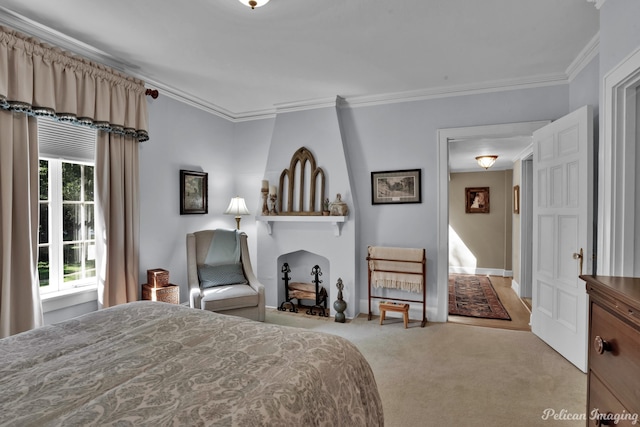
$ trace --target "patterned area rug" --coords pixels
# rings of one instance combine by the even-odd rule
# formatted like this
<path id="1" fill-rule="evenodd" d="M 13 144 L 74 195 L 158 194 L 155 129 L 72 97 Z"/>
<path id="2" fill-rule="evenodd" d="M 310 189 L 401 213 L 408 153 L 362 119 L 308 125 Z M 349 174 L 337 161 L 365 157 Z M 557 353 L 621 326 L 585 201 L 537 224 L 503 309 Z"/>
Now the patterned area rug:
<path id="1" fill-rule="evenodd" d="M 500 301 L 498 296 L 488 276 L 462 275 L 449 275 L 449 314 L 454 315 L 481 318 L 512 320 L 507 311 Z"/>

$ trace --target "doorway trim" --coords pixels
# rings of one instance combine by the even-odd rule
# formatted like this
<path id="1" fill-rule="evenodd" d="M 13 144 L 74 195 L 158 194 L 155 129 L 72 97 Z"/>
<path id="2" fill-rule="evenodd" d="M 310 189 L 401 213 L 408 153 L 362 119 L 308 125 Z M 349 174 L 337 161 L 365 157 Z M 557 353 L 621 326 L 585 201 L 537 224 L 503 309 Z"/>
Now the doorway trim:
<path id="1" fill-rule="evenodd" d="M 598 191 L 601 198 L 598 205 L 599 225 L 598 230 L 597 273 L 601 275 L 634 276 L 634 270 L 640 269 L 635 260 L 637 256 L 634 249 L 634 241 L 637 236 L 635 221 L 635 206 L 638 193 L 635 182 L 638 168 L 636 161 L 636 141 L 638 130 L 637 92 L 640 87 L 640 47 L 605 75 L 603 82 L 604 109 L 599 147 L 599 163 L 600 167 Z"/>
<path id="2" fill-rule="evenodd" d="M 438 249 L 437 260 L 437 309 L 435 321 L 440 322 L 446 322 L 448 318 L 448 271 L 449 253 L 448 236 L 449 214 L 449 166 L 448 145 L 449 141 L 457 139 L 504 138 L 520 136 L 531 136 L 535 131 L 551 122 L 547 121 L 523 122 L 514 123 L 441 129 L 437 130 L 438 148 L 438 180 L 437 245 Z"/>

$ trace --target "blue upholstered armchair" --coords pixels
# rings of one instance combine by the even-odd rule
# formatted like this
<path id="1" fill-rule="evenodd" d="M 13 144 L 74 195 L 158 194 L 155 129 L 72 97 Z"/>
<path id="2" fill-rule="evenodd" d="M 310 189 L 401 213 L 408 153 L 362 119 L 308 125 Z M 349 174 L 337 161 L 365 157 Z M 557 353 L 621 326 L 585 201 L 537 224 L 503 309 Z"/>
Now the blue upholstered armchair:
<path id="1" fill-rule="evenodd" d="M 190 307 L 196 308 L 263 321 L 265 317 L 265 294 L 264 285 L 259 283 L 253 272 L 250 261 L 246 234 L 239 231 L 219 229 L 215 230 L 205 230 L 187 234 L 186 240 L 187 246 L 188 278 L 190 293 Z"/>

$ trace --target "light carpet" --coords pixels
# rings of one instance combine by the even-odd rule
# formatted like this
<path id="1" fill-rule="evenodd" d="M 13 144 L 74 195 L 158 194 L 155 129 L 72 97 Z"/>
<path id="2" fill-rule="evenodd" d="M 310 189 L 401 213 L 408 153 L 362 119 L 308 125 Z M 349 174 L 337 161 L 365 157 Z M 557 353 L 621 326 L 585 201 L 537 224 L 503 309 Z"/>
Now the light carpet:
<path id="1" fill-rule="evenodd" d="M 306 316 L 292 315 L 268 308 L 265 322 L 308 329 L 342 336 L 355 344 L 369 362 L 374 372 L 384 407 L 385 425 L 391 427 L 452 425 L 457 426 L 485 426 L 489 425 L 524 426 L 585 426 L 584 420 L 543 419 L 543 415 L 554 413 L 577 417 L 584 416 L 586 404 L 586 376 L 538 338 L 530 332 L 479 327 L 452 323 L 429 323 L 421 329 L 419 320 L 412 320 L 405 330 L 401 318 L 393 319 L 380 326 L 376 316 L 369 322 L 364 314 L 343 324 Z"/>

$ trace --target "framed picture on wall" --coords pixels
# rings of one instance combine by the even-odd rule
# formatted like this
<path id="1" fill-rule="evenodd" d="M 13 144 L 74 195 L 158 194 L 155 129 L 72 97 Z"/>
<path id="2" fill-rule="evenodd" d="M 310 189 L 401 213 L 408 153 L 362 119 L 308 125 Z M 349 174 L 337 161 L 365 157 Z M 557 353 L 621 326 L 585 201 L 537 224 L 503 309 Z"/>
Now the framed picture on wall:
<path id="1" fill-rule="evenodd" d="M 466 205 L 465 213 L 490 213 L 490 208 L 489 187 L 466 187 L 465 190 L 465 207 Z"/>
<path id="2" fill-rule="evenodd" d="M 412 203 L 421 203 L 421 169 L 412 169 L 409 170 L 371 172 L 371 182 L 372 204 L 389 204 Z"/>
<path id="3" fill-rule="evenodd" d="M 180 214 L 208 214 L 208 174 L 204 172 L 180 170 Z"/>

